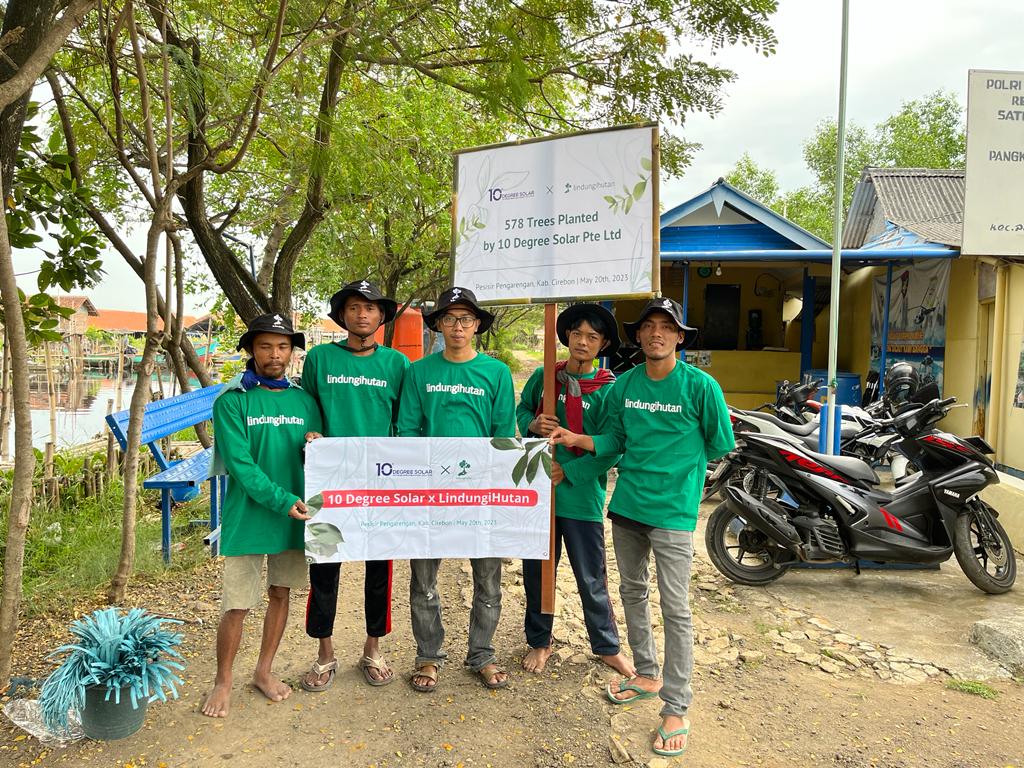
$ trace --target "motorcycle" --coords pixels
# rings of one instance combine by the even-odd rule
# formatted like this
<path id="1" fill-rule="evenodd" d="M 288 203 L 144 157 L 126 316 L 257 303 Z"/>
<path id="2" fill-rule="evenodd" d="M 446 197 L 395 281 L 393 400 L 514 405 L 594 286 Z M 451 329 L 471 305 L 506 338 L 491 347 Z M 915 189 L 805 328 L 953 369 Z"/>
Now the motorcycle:
<path id="1" fill-rule="evenodd" d="M 1015 582 L 1016 562 L 1011 541 L 998 520 L 998 512 L 978 497 L 982 489 L 999 481 L 991 458 L 992 448 L 980 437 L 961 438 L 932 428 L 954 407 L 954 397 L 895 414 L 888 423 L 900 437 L 898 449 L 921 469 L 890 493 L 879 489 L 879 478 L 871 466 L 858 458 L 818 454 L 778 437 L 754 434 L 744 435 L 745 447 L 734 458 L 755 470 L 748 490 L 733 484 L 724 489 L 726 500 L 714 510 L 706 526 L 707 553 L 720 572 L 737 583 L 762 586 L 779 578 L 796 562 L 843 562 L 857 566 L 860 561 L 937 564 L 955 556 L 966 576 L 978 588 L 992 595 L 1007 592 Z M 775 483 L 781 491 L 774 499 L 768 491 Z"/>

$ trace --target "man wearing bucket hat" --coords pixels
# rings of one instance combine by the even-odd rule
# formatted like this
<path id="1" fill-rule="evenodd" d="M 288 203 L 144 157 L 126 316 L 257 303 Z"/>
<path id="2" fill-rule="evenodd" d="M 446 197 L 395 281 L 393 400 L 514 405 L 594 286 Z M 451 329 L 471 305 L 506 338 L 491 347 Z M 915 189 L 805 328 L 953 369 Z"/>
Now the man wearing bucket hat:
<path id="1" fill-rule="evenodd" d="M 645 362 L 620 376 L 606 398 L 606 418 L 600 435 L 588 436 L 557 427 L 551 434 L 552 443 L 592 451 L 598 457 L 621 452 L 616 488 L 609 506 L 615 552 L 620 574 L 620 594 L 638 676 L 611 683 L 605 693 L 611 703 L 624 704 L 660 695 L 662 720 L 651 748 L 658 755 L 677 756 L 685 751 L 689 726 L 686 714 L 692 700 L 692 624 L 688 595 L 694 533 L 707 462 L 730 452 L 735 445 L 727 408 L 719 385 L 710 375 L 678 359 L 676 354 L 693 342 L 698 331 L 683 324 L 681 307 L 669 298 L 648 301 L 636 322 L 623 324 L 628 337 L 643 350 Z M 650 552 L 654 553 L 665 632 L 664 681 L 651 628 L 648 600 Z"/>
<path id="2" fill-rule="evenodd" d="M 515 437 L 515 405 L 511 372 L 504 363 L 473 350 L 472 337 L 489 329 L 495 316 L 479 306 L 472 290 L 452 286 L 441 293 L 434 310 L 423 317 L 429 328 L 444 334 L 445 349 L 413 363 L 404 382 L 397 431 L 403 436 L 470 437 Z M 443 650 L 444 632 L 440 599 L 437 588 L 438 559 L 411 560 L 410 606 L 417 653 L 411 684 L 416 691 L 431 692 L 436 689 L 438 672 L 446 656 Z M 471 559 L 474 593 L 469 626 L 468 653 L 464 664 L 479 675 L 484 686 L 493 689 L 506 687 L 508 675 L 499 668 L 492 642 L 501 611 L 501 558 L 480 558 Z"/>
<path id="3" fill-rule="evenodd" d="M 229 712 L 233 662 L 240 644 L 244 618 L 260 601 L 261 573 L 266 562 L 269 601 L 253 683 L 271 701 L 282 701 L 290 695 L 291 688 L 272 674 L 271 667 L 287 622 L 290 589 L 305 587 L 304 520 L 309 518 L 304 502 L 304 478 L 301 453 L 307 432 L 321 430 L 321 414 L 314 399 L 285 377 L 294 347 L 304 348 L 304 334 L 295 332 L 289 319 L 278 313 L 254 318 L 237 346 L 250 354 L 244 373 L 228 382 L 214 403 L 213 419 L 216 436 L 212 472 L 230 477 L 222 514 L 220 545 L 224 560 L 221 619 L 217 635 L 217 670 L 214 688 L 202 706 L 204 716 L 225 717 Z"/>
<path id="4" fill-rule="evenodd" d="M 552 470 L 556 487 L 555 554 L 556 568 L 564 545 L 576 580 L 592 652 L 623 675 L 632 676 L 636 672 L 620 649 L 619 637 L 607 587 L 603 517 L 608 469 L 619 460 L 614 453 L 599 458 L 579 450 L 557 445 Z M 524 387 L 516 415 L 521 435 L 547 436 L 560 424 L 574 432 L 596 434 L 604 416 L 603 404 L 615 377 L 610 371 L 593 367 L 596 356 L 614 354 L 620 345 L 616 319 L 609 310 L 595 303 L 581 303 L 568 306 L 557 318 L 556 329 L 560 342 L 569 349 L 569 359 L 556 364 L 556 417 L 543 415 L 543 367 L 536 369 Z M 524 670 L 541 673 L 550 654 L 553 616 L 541 613 L 541 560 L 528 560 L 523 562 L 523 582 L 526 595 L 525 634 L 530 649 L 523 661 Z"/>
<path id="5" fill-rule="evenodd" d="M 397 302 L 381 294 L 377 286 L 365 279 L 349 283 L 331 297 L 329 317 L 349 333 L 346 341 L 318 345 L 311 350 L 304 363 L 302 379 L 305 389 L 319 402 L 324 422 L 324 435 L 331 437 L 363 436 L 387 437 L 395 434 L 394 425 L 402 384 L 409 362 L 401 352 L 375 344 L 373 338 L 380 325 L 393 321 L 397 312 Z M 301 681 L 302 688 L 311 691 L 324 691 L 333 683 L 337 668 L 332 639 L 337 608 L 340 562 L 309 565 L 310 591 L 306 617 L 306 634 L 319 640 L 318 657 Z M 391 632 L 392 561 L 368 561 L 365 565 L 364 590 L 364 615 L 367 634 L 359 667 L 366 682 L 373 687 L 393 682 L 393 673 L 380 650 L 380 639 Z"/>

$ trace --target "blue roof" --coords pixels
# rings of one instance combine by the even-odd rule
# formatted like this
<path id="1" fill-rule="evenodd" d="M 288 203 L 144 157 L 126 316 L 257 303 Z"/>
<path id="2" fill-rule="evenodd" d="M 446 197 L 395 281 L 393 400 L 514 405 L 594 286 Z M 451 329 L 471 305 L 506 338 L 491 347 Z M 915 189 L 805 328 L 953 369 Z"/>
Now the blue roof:
<path id="1" fill-rule="evenodd" d="M 687 250 L 699 251 L 815 249 L 830 248 L 829 244 L 785 218 L 722 179 L 718 179 L 708 190 L 662 214 L 660 218 L 662 254 L 679 259 Z M 751 224 L 741 224 L 691 227 L 678 225 L 680 220 L 711 203 L 719 214 L 725 204 L 752 220 Z M 691 233 L 682 233 L 678 230 L 697 230 Z M 734 239 L 736 244 L 728 245 Z"/>

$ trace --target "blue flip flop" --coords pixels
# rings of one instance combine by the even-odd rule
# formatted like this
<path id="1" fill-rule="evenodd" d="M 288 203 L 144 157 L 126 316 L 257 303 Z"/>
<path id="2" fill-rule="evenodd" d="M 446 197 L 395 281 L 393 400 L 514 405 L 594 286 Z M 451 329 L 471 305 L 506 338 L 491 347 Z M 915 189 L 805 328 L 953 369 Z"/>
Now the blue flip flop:
<path id="1" fill-rule="evenodd" d="M 665 732 L 663 726 L 658 727 L 657 732 L 664 744 L 672 738 L 680 735 L 684 735 L 688 736 L 689 726 L 687 726 L 668 733 Z M 688 743 L 688 737 L 687 740 L 682 748 L 677 750 L 669 750 L 652 746 L 652 751 L 659 756 L 672 757 L 676 757 L 682 755 L 686 750 Z"/>
<path id="2" fill-rule="evenodd" d="M 609 684 L 606 688 L 606 696 L 608 700 L 615 704 L 620 705 L 628 704 L 637 701 L 652 698 L 658 695 L 658 691 L 647 691 L 636 685 L 629 683 L 630 678 L 620 680 L 617 693 L 628 691 L 638 694 L 628 699 L 618 699 L 613 693 Z"/>

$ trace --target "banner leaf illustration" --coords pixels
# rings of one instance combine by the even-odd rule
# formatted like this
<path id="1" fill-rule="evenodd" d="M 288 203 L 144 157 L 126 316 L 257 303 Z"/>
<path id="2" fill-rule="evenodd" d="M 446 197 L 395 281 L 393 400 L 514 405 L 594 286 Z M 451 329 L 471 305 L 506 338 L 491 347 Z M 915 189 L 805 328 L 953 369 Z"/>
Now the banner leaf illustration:
<path id="1" fill-rule="evenodd" d="M 337 545 L 344 542 L 344 540 L 341 530 L 331 523 L 321 522 L 311 522 L 307 524 L 307 530 L 317 543 L 337 547 Z"/>
<path id="2" fill-rule="evenodd" d="M 542 452 L 536 452 L 530 460 L 527 468 L 526 475 L 527 482 L 532 484 L 535 479 L 542 455 L 546 455 Z"/>
<path id="3" fill-rule="evenodd" d="M 529 454 L 524 452 L 523 456 L 518 460 L 512 471 L 512 479 L 514 484 L 518 486 L 523 478 L 529 458 Z"/>
<path id="4" fill-rule="evenodd" d="M 541 458 L 541 464 L 547 477 L 550 479 L 552 472 L 552 462 L 551 455 L 546 451 L 540 454 Z"/>
<path id="5" fill-rule="evenodd" d="M 323 505 L 323 498 L 322 494 L 317 494 L 306 501 L 306 505 L 310 511 L 310 515 L 314 515 L 322 509 Z"/>
<path id="6" fill-rule="evenodd" d="M 523 446 L 519 441 L 513 438 L 492 438 L 490 442 L 493 448 L 500 450 L 520 450 Z"/>
<path id="7" fill-rule="evenodd" d="M 639 160 L 641 165 L 644 170 L 651 171 L 653 166 L 652 162 L 653 161 L 649 158 L 644 157 Z"/>

